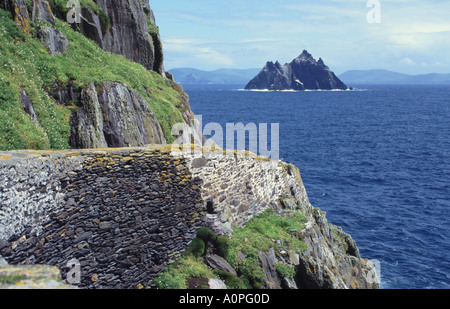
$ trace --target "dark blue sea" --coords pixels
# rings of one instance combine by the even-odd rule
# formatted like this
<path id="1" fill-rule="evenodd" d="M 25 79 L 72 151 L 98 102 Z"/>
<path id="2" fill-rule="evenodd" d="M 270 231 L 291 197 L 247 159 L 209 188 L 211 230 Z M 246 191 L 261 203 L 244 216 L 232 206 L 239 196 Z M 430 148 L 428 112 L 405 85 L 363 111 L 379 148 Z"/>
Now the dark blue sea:
<path id="1" fill-rule="evenodd" d="M 280 158 L 299 167 L 310 200 L 313 205 L 327 212 L 328 221 L 341 227 L 355 239 L 363 257 L 380 261 L 381 287 L 385 289 L 450 289 L 450 86 L 357 86 L 358 91 L 262 92 L 242 91 L 243 85 L 184 85 L 194 114 L 203 116 L 203 125 L 212 122 L 221 123 L 225 129 L 225 123 L 279 123 L 279 136 Z"/>

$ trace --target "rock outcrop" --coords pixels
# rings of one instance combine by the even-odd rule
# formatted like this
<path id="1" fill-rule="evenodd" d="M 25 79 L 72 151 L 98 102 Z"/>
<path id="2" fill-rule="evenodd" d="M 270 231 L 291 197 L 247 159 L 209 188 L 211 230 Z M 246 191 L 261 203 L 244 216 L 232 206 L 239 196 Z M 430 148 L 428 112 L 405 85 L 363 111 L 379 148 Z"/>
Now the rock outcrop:
<path id="1" fill-rule="evenodd" d="M 38 20 L 44 21 L 44 20 L 48 22 L 52 25 L 55 26 L 55 18 L 51 10 L 51 8 L 48 2 L 43 0 L 35 0 L 37 1 L 33 1 L 33 10 L 32 19 L 35 20 L 37 16 Z"/>
<path id="2" fill-rule="evenodd" d="M 281 65 L 278 61 L 274 64 L 273 62 L 267 62 L 266 66 L 262 69 L 260 73 L 246 85 L 245 89 L 250 90 L 332 90 L 345 90 L 348 88 L 325 64 L 320 57 L 317 62 L 305 49 L 302 54 L 296 58 L 289 64 Z"/>
<path id="3" fill-rule="evenodd" d="M 104 50 L 114 53 L 122 55 L 128 59 L 141 64 L 148 69 L 156 72 L 164 76 L 162 45 L 156 25 L 154 15 L 147 1 L 109 0 L 95 0 L 98 5 L 108 16 L 110 21 L 110 25 L 106 33 L 102 35 L 102 31 L 98 28 L 100 24 L 96 22 L 93 12 L 83 11 L 87 18 L 83 20 L 84 28 L 84 32 L 88 37 L 92 37 Z M 93 23 L 98 26 L 92 27 Z"/>
<path id="4" fill-rule="evenodd" d="M 36 114 L 34 110 L 33 105 L 31 100 L 24 89 L 22 87 L 21 89 L 20 96 L 20 100 L 22 104 L 24 110 L 31 118 L 34 123 L 38 126 L 39 126 L 39 122 L 37 118 Z"/>
<path id="5" fill-rule="evenodd" d="M 81 15 L 82 17 L 80 25 L 80 29 L 84 35 L 94 41 L 103 49 L 103 34 L 102 25 L 99 16 L 93 11 L 89 8 L 83 7 L 81 10 Z"/>
<path id="6" fill-rule="evenodd" d="M 73 114 L 71 122 L 72 132 L 70 142 L 71 147 L 80 149 L 85 148 L 101 148 L 116 147 L 143 146 L 149 144 L 166 144 L 164 133 L 159 123 L 151 110 L 147 101 L 138 93 L 117 82 L 103 82 L 98 88 L 92 83 L 81 90 L 80 99 L 80 107 L 77 112 Z"/>
<path id="7" fill-rule="evenodd" d="M 119 54 L 132 61 L 141 64 L 150 71 L 154 71 L 165 77 L 163 59 L 162 44 L 155 18 L 148 1 L 132 0 L 92 0 L 94 4 L 85 3 L 81 2 L 80 15 L 76 18 L 80 21 L 71 24 L 75 29 L 78 25 L 83 34 L 97 43 L 104 50 L 112 53 Z M 50 22 L 45 15 L 48 15 L 47 10 L 51 15 L 51 11 L 45 9 L 48 4 L 45 0 L 37 0 L 37 7 L 34 9 L 40 19 L 48 20 Z M 68 11 L 65 5 L 61 6 L 57 3 L 53 2 L 53 12 L 55 16 L 62 20 L 66 20 Z M 10 11 L 15 2 L 11 0 L 1 0 L 5 1 L 4 8 Z M 21 15 L 18 15 L 17 19 L 22 20 Z M 25 23 L 22 27 L 29 27 Z M 28 15 L 25 19 L 29 19 Z M 25 0 L 19 0 L 25 2 Z"/>
<path id="8" fill-rule="evenodd" d="M 69 45 L 69 42 L 66 36 L 62 32 L 57 29 L 52 29 L 54 28 L 43 26 L 39 31 L 38 36 L 41 41 L 46 47 L 50 55 L 61 54 L 66 52 Z"/>
<path id="9" fill-rule="evenodd" d="M 26 0 L 0 0 L 0 8 L 10 12 L 18 26 L 26 33 L 29 34 L 30 32 L 30 26 L 29 24 L 30 20 L 30 16 L 29 14 Z"/>

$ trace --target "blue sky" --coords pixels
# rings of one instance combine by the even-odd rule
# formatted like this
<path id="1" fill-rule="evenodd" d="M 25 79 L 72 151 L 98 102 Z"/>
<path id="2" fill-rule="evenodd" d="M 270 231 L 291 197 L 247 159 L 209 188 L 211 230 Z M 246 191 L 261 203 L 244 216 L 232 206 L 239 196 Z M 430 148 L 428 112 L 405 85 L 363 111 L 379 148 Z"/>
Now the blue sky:
<path id="1" fill-rule="evenodd" d="M 321 57 L 332 70 L 339 74 L 352 69 L 385 69 L 411 74 L 432 73 L 450 73 L 450 0 L 329 0 L 323 1 L 301 0 L 208 0 L 150 0 L 150 5 L 154 12 L 163 42 L 166 69 L 188 67 L 206 70 L 212 70 L 220 68 L 262 68 L 267 61 L 278 61 L 283 64 L 290 61 L 306 49 L 317 59 Z M 366 15 L 378 6 L 369 2 L 380 3 L 380 15 L 369 15 L 379 18 L 380 23 L 369 23 Z"/>

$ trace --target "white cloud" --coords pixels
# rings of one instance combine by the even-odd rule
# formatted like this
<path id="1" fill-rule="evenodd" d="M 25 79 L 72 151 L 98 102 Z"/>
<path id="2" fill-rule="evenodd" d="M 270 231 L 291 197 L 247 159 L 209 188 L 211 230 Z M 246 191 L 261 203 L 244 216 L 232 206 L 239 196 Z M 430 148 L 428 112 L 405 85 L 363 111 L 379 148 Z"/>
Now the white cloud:
<path id="1" fill-rule="evenodd" d="M 229 2 L 218 1 L 210 6 L 185 10 L 177 6 L 178 14 L 171 14 L 171 38 L 164 39 L 164 27 L 160 27 L 164 44 L 166 66 L 172 67 L 185 65 L 206 69 L 215 69 L 221 67 L 261 67 L 267 60 L 285 62 L 290 61 L 304 49 L 308 49 L 316 58 L 322 57 L 331 69 L 340 72 L 351 69 L 381 68 L 400 71 L 409 70 L 429 70 L 450 71 L 450 21 L 449 17 L 450 1 L 418 0 L 381 0 L 381 24 L 371 24 L 367 22 L 366 16 L 370 9 L 366 6 L 367 0 L 331 0 L 316 2 L 303 0 L 270 2 L 265 0 L 249 1 L 228 0 Z M 437 66 L 436 61 L 444 65 Z"/>
<path id="2" fill-rule="evenodd" d="M 234 65 L 233 57 L 222 52 L 211 46 L 216 45 L 221 41 L 211 41 L 194 38 L 169 38 L 163 40 L 163 47 L 166 55 L 172 55 L 169 57 L 165 56 L 165 66 L 171 68 L 182 67 L 186 67 L 186 63 L 189 63 L 188 67 L 200 68 L 198 69 L 213 67 L 229 67 Z"/>
<path id="3" fill-rule="evenodd" d="M 399 61 L 400 64 L 405 65 L 415 66 L 416 64 L 411 58 L 407 57 L 404 58 Z"/>

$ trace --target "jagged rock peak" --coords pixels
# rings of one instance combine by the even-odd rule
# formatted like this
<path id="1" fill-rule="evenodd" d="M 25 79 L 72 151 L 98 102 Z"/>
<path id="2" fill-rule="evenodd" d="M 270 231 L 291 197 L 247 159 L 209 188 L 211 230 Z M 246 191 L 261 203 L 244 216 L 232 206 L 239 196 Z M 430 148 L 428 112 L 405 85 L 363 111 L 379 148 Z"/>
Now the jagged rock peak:
<path id="1" fill-rule="evenodd" d="M 293 61 L 293 62 L 302 63 L 300 62 L 307 63 L 314 65 L 320 65 L 325 66 L 324 62 L 321 57 L 320 59 L 316 61 L 316 60 L 307 50 L 303 50 L 302 54 L 301 54 L 296 58 Z"/>
<path id="2" fill-rule="evenodd" d="M 307 50 L 303 50 L 302 54 L 301 54 L 295 59 L 304 60 L 313 60 L 315 61 L 313 57 Z"/>
<path id="3" fill-rule="evenodd" d="M 348 87 L 340 80 L 336 76 L 325 64 L 321 57 L 317 62 L 307 50 L 303 50 L 301 54 L 290 63 L 281 66 L 278 61 L 274 64 L 268 61 L 265 66 L 259 74 L 247 84 L 245 89 L 250 90 L 261 90 L 265 89 L 272 90 L 333 90 L 337 89 L 345 91 Z"/>

